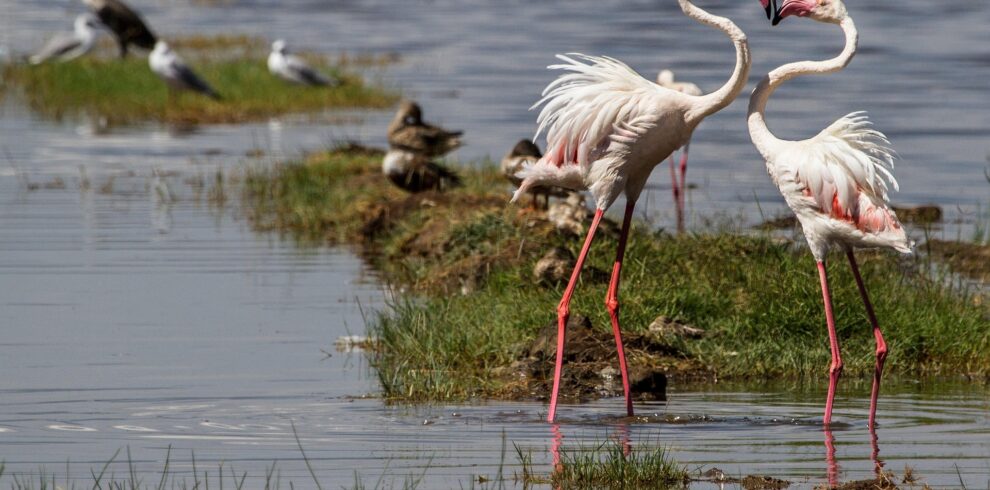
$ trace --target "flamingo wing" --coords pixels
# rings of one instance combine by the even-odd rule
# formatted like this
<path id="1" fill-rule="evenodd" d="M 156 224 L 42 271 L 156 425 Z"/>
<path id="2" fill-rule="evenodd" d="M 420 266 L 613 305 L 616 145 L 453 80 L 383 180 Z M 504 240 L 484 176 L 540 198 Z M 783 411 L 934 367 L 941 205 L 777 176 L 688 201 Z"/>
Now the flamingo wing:
<path id="1" fill-rule="evenodd" d="M 832 218 L 852 223 L 861 231 L 874 234 L 893 232 L 903 236 L 903 230 L 893 211 L 888 207 L 888 189 L 899 189 L 892 172 L 894 155 L 884 134 L 872 128 L 864 112 L 855 112 L 841 118 L 812 138 L 792 146 L 777 159 L 786 165 L 785 172 L 789 174 L 804 196 L 813 200 L 816 208 L 823 214 Z"/>
<path id="2" fill-rule="evenodd" d="M 547 140 L 547 152 L 541 161 L 559 167 L 574 165 L 585 167 L 609 151 L 618 151 L 629 145 L 656 125 L 655 108 L 659 106 L 658 99 L 667 90 L 645 79 L 625 64 L 613 58 L 573 54 L 556 56 L 565 63 L 548 67 L 569 72 L 560 76 L 543 91 L 543 98 L 532 107 L 543 106 L 537 120 L 539 125 L 536 137 L 545 132 Z"/>

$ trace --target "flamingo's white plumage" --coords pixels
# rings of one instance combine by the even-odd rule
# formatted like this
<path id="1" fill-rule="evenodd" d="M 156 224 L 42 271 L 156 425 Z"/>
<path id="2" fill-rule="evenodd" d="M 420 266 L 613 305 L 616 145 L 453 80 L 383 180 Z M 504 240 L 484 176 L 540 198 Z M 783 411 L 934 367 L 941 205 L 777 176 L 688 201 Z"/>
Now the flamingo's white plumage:
<path id="1" fill-rule="evenodd" d="M 888 189 L 898 189 L 892 172 L 894 155 L 885 136 L 873 128 L 863 113 L 853 113 L 839 119 L 812 138 L 800 141 L 789 141 L 776 138 L 767 127 L 764 114 L 768 98 L 781 83 L 801 75 L 831 73 L 842 69 L 850 62 L 857 49 L 858 33 L 841 0 L 784 0 L 780 7 L 771 9 L 768 0 L 762 0 L 775 25 L 783 18 L 794 15 L 839 25 L 845 34 L 845 47 L 837 57 L 824 61 L 804 61 L 787 64 L 772 71 L 763 79 L 751 96 L 748 123 L 752 140 L 766 161 L 769 174 L 800 222 L 818 267 L 829 334 L 832 360 L 829 370 L 830 378 L 824 418 L 826 426 L 830 423 L 835 391 L 842 367 L 825 265 L 830 248 L 839 247 L 845 251 L 871 322 L 876 343 L 876 361 L 868 426 L 874 427 L 878 391 L 887 349 L 852 250 L 858 247 L 883 247 L 910 254 L 913 245 L 888 203 Z"/>
<path id="2" fill-rule="evenodd" d="M 688 141 L 681 150 L 680 166 L 675 168 L 674 155 L 671 155 L 669 163 L 672 185 L 672 191 L 676 209 L 677 230 L 681 234 L 684 230 L 684 214 L 686 194 L 686 173 L 690 141 Z M 657 85 L 692 96 L 700 96 L 704 93 L 695 83 L 676 81 L 674 73 L 667 68 L 659 72 L 657 78 Z"/>
<path id="3" fill-rule="evenodd" d="M 736 65 L 731 77 L 720 89 L 706 96 L 691 96 L 658 85 L 644 78 L 620 61 L 612 58 L 575 54 L 558 57 L 563 63 L 549 67 L 566 72 L 545 89 L 543 98 L 534 107 L 542 105 L 537 134 L 546 133 L 546 154 L 536 163 L 520 172 L 523 180 L 513 199 L 517 199 L 535 186 L 555 186 L 578 190 L 589 189 L 595 201 L 596 212 L 568 285 L 558 307 L 558 333 L 554 379 L 548 418 L 552 422 L 555 417 L 570 299 L 596 230 L 604 213 L 622 193 L 627 202 L 614 266 L 606 300 L 616 342 L 628 415 L 634 414 L 618 319 L 618 292 L 621 264 L 634 206 L 653 168 L 665 160 L 673 151 L 687 143 L 695 127 L 706 117 L 724 108 L 735 99 L 744 87 L 750 66 L 748 42 L 744 33 L 728 19 L 711 15 L 685 0 L 677 0 L 686 16 L 724 31 L 733 42 L 736 53 Z"/>

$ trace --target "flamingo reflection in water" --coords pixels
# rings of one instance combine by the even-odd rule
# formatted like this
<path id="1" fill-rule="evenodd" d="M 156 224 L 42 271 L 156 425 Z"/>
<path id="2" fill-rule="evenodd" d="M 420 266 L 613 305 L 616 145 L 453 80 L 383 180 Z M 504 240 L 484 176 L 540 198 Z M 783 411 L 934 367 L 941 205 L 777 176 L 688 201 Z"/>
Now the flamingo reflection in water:
<path id="1" fill-rule="evenodd" d="M 825 426 L 824 432 L 825 436 L 826 458 L 826 474 L 829 488 L 835 488 L 839 486 L 839 478 L 840 468 L 836 459 L 836 453 L 835 438 L 833 433 L 829 426 Z M 879 456 L 879 448 L 877 432 L 873 427 L 869 429 L 871 445 L 871 460 L 873 464 L 874 473 L 878 483 L 882 481 L 887 481 L 888 477 L 884 472 L 884 463 Z"/>

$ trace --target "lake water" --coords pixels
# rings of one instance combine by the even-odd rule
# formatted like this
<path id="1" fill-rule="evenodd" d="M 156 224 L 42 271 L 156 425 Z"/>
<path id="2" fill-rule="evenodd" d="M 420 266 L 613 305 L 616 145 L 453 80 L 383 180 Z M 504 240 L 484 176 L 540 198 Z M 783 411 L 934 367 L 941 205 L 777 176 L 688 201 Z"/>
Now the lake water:
<path id="1" fill-rule="evenodd" d="M 274 460 L 283 478 L 302 488 L 311 484 L 292 432 L 294 426 L 324 488 L 382 481 L 401 487 L 407 476 L 425 474 L 425 488 L 470 487 L 473 475 L 496 476 L 505 445 L 506 476 L 518 471 L 512 443 L 533 452 L 535 462 L 549 472 L 555 429 L 541 421 L 546 407 L 532 403 L 388 408 L 372 397 L 378 387 L 361 354 L 333 351 L 335 337 L 364 331 L 363 313 L 384 307 L 388 295 L 374 275 L 347 249 L 308 249 L 251 231 L 237 207 L 237 189 L 226 189 L 226 201 L 209 192 L 213 175 L 323 147 L 344 138 L 382 146 L 389 112 L 348 113 L 345 124 L 289 118 L 236 126 L 207 126 L 191 132 L 150 125 L 104 130 L 86 120 L 47 121 L 9 97 L 0 103 L 0 455 L 9 472 L 63 471 L 67 459 L 80 485 L 120 448 L 128 447 L 139 470 L 160 470 L 169 446 L 178 475 L 191 472 L 191 452 L 204 468 L 223 464 L 248 473 L 253 489 Z M 733 56 L 725 36 L 683 18 L 673 0 L 625 2 L 394 1 L 198 2 L 151 0 L 133 2 L 162 35 L 223 32 L 285 38 L 298 47 L 326 52 L 400 53 L 400 63 L 368 74 L 422 102 L 428 118 L 466 131 L 468 144 L 455 155 L 462 160 L 501 156 L 517 139 L 531 135 L 535 114 L 526 110 L 553 75 L 543 69 L 555 52 L 574 51 L 614 55 L 649 75 L 666 66 L 709 91 L 719 86 L 730 73 Z M 968 235 L 977 207 L 990 203 L 990 184 L 983 179 L 990 138 L 990 29 L 990 3 L 973 1 L 938 4 L 916 0 L 885 0 L 850 6 L 862 33 L 860 54 L 842 74 L 793 82 L 777 93 L 768 118 L 785 138 L 809 137 L 843 113 L 866 108 L 900 153 L 898 204 L 939 203 L 951 221 L 942 233 Z M 815 386 L 707 386 L 673 386 L 668 404 L 639 406 L 645 422 L 616 419 L 621 403 L 613 399 L 561 410 L 560 443 L 566 451 L 625 435 L 635 447 L 669 446 L 676 459 L 693 469 L 717 466 L 732 477 L 761 472 L 808 485 L 828 481 L 826 434 L 815 424 L 825 394 Z M 990 483 L 990 392 L 982 385 L 902 383 L 885 389 L 880 408 L 879 453 L 887 468 L 901 474 L 906 464 L 934 486 L 982 488 Z M 720 212 L 754 221 L 780 210 L 780 201 L 743 127 L 745 103 L 739 102 L 700 125 L 691 150 L 692 211 L 701 217 Z M 700 2 L 701 6 L 734 19 L 749 33 L 755 60 L 752 81 L 779 63 L 837 53 L 842 39 L 835 28 L 792 19 L 771 31 L 757 2 Z M 873 473 L 870 438 L 865 426 L 868 385 L 848 383 L 841 387 L 834 447 L 839 480 L 865 479 Z M 28 51 L 67 26 L 81 7 L 76 3 L 2 0 L 0 44 L 17 53 Z M 667 172 L 659 169 L 642 209 L 662 224 L 669 222 Z M 243 156 L 256 148 L 269 155 L 257 161 Z"/>

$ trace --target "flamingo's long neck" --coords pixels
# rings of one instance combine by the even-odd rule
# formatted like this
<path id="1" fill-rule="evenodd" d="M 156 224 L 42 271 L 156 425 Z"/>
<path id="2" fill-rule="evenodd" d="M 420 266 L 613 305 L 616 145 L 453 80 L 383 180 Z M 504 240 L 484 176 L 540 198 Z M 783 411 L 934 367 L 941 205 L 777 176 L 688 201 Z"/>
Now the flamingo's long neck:
<path id="1" fill-rule="evenodd" d="M 727 107 L 741 92 L 746 84 L 751 64 L 747 35 L 729 19 L 713 15 L 692 4 L 687 0 L 677 0 L 685 15 L 702 23 L 716 28 L 727 34 L 733 42 L 736 52 L 736 62 L 734 70 L 728 81 L 716 91 L 698 98 L 699 102 L 688 115 L 688 120 L 699 121 L 705 117 Z"/>
<path id="2" fill-rule="evenodd" d="M 797 76 L 808 74 L 826 74 L 836 72 L 846 67 L 856 53 L 858 38 L 858 34 L 852 19 L 847 16 L 839 24 L 845 35 L 845 45 L 843 51 L 837 56 L 831 59 L 822 61 L 803 61 L 786 64 L 771 71 L 759 84 L 750 97 L 748 125 L 752 141 L 763 156 L 769 159 L 775 143 L 779 141 L 768 128 L 765 119 L 765 109 L 770 96 L 783 83 Z"/>

